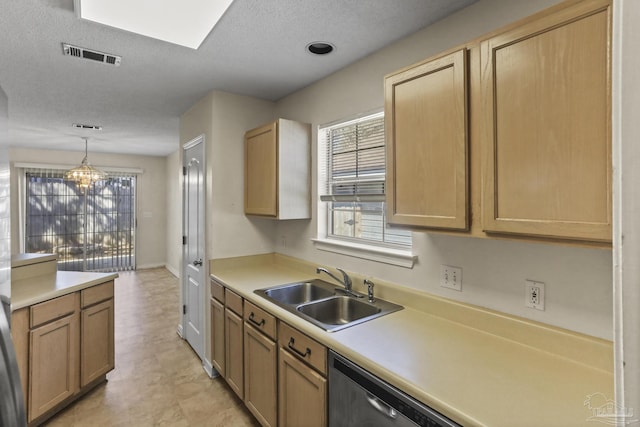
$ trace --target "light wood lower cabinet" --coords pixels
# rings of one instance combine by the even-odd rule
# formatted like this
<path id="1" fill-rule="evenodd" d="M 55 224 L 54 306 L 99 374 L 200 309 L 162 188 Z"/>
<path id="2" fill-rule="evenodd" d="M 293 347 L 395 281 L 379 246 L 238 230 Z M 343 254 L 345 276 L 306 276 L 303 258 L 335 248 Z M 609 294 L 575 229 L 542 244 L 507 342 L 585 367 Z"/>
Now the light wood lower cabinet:
<path id="1" fill-rule="evenodd" d="M 275 427 L 277 423 L 277 347 L 275 341 L 260 332 L 253 326 L 245 321 L 244 337 L 245 397 L 245 403 L 249 409 L 264 427 Z"/>
<path id="2" fill-rule="evenodd" d="M 78 313 L 72 314 L 34 329 L 30 333 L 30 345 L 28 395 L 28 417 L 29 423 L 72 396 L 79 390 L 78 376 L 79 364 L 78 356 L 79 328 Z"/>
<path id="3" fill-rule="evenodd" d="M 111 298 L 107 300 L 90 307 L 82 310 L 81 325 L 81 357 L 80 386 L 84 387 L 107 373 L 115 368 L 114 343 L 114 300 Z"/>
<path id="4" fill-rule="evenodd" d="M 27 410 L 27 417 L 30 424 L 39 424 L 73 401 L 85 391 L 98 384 L 114 366 L 114 315 L 113 280 L 81 291 L 72 293 L 23 308 L 12 313 L 12 338 L 16 344 L 15 348 Z"/>
<path id="5" fill-rule="evenodd" d="M 327 382 L 326 378 L 327 366 L 327 349 L 321 344 L 283 322 L 279 322 L 278 331 L 279 354 L 278 379 L 279 390 L 278 394 L 279 410 L 279 427 L 295 427 L 303 425 L 307 427 L 323 427 L 327 425 Z"/>
<path id="6" fill-rule="evenodd" d="M 244 370 L 243 357 L 244 353 L 243 342 L 243 321 L 241 317 L 226 307 L 225 312 L 225 358 L 226 372 L 225 379 L 234 392 L 242 399 L 244 398 Z"/>
<path id="7" fill-rule="evenodd" d="M 221 376 L 225 377 L 225 312 L 224 305 L 219 301 L 214 298 L 211 298 L 211 343 L 212 347 L 211 354 L 211 361 L 212 365 L 218 372 Z"/>

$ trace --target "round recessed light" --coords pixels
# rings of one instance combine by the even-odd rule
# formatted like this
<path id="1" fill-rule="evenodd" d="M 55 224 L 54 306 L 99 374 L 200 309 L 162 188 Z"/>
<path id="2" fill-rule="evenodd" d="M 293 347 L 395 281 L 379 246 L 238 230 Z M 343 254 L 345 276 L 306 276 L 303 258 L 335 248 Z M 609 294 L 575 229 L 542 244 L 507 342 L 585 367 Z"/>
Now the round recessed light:
<path id="1" fill-rule="evenodd" d="M 314 42 L 307 45 L 307 50 L 312 53 L 318 55 L 324 55 L 329 53 L 333 51 L 335 47 L 331 44 L 326 42 Z"/>

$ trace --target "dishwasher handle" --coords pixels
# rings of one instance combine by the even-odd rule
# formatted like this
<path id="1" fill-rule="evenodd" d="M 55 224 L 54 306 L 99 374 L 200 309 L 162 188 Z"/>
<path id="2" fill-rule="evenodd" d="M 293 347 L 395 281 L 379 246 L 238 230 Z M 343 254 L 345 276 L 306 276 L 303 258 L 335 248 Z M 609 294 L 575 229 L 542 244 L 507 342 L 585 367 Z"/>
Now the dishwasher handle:
<path id="1" fill-rule="evenodd" d="M 394 419 L 398 418 L 398 412 L 393 408 L 389 405 L 384 402 L 380 399 L 368 392 L 367 391 L 366 396 L 369 404 L 378 411 L 389 418 Z"/>

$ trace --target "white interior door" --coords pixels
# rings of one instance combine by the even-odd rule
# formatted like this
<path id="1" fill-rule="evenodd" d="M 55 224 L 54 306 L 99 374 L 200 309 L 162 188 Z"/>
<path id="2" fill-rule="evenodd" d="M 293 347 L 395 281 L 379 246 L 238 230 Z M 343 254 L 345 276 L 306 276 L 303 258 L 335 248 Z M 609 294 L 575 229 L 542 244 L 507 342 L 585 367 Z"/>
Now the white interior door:
<path id="1" fill-rule="evenodd" d="M 204 358 L 205 337 L 204 328 L 205 292 L 204 293 L 206 268 L 205 261 L 205 253 L 204 190 L 204 138 L 202 136 L 185 145 L 183 154 L 184 178 L 184 210 L 183 215 L 185 243 L 183 247 L 183 327 L 184 337 L 201 359 Z"/>

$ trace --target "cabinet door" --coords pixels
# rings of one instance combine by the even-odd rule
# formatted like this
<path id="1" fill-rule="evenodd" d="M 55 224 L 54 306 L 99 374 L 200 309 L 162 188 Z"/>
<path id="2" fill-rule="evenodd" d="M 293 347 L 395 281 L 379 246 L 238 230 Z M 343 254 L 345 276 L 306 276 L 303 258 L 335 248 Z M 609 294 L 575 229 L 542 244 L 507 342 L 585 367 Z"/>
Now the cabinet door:
<path id="1" fill-rule="evenodd" d="M 30 362 L 28 418 L 30 422 L 73 395 L 79 388 L 78 380 L 79 364 L 78 357 L 79 329 L 78 313 L 73 314 L 30 331 Z"/>
<path id="2" fill-rule="evenodd" d="M 450 54 L 415 66 L 385 78 L 385 119 L 387 155 L 387 219 L 390 224 L 463 230 L 468 228 L 468 170 L 467 149 L 468 145 L 467 64 L 467 50 L 463 49 Z"/>
<path id="3" fill-rule="evenodd" d="M 277 192 L 278 184 L 277 125 L 275 121 L 264 126 L 248 132 L 245 136 L 245 214 L 250 214 L 277 217 L 278 213 L 278 196 Z"/>
<path id="4" fill-rule="evenodd" d="M 244 331 L 244 371 L 245 387 L 244 392 L 246 405 L 263 426 L 275 427 L 277 420 L 277 348 L 276 343 L 264 335 L 249 324 L 245 322 Z"/>
<path id="5" fill-rule="evenodd" d="M 225 311 L 225 358 L 226 372 L 225 379 L 234 392 L 242 399 L 244 395 L 244 384 L 243 373 L 244 369 L 243 362 L 243 323 L 242 318 L 227 308 Z"/>
<path id="6" fill-rule="evenodd" d="M 211 300 L 211 343 L 212 347 L 211 352 L 212 356 L 212 365 L 223 378 L 225 375 L 225 318 L 224 306 L 218 301 L 213 298 Z"/>
<path id="7" fill-rule="evenodd" d="M 598 241 L 611 241 L 611 190 L 612 186 L 610 77 L 611 33 L 610 25 L 611 5 L 609 0 L 582 2 L 489 39 L 481 44 L 482 67 L 481 71 L 484 119 L 483 162 L 483 224 L 485 231 Z"/>
<path id="8" fill-rule="evenodd" d="M 114 369 L 114 300 L 110 299 L 103 302 L 83 310 L 82 309 L 81 328 L 81 371 L 80 385 L 83 387 Z"/>
<path id="9" fill-rule="evenodd" d="M 26 307 L 15 311 L 11 315 L 11 334 L 20 375 L 21 385 L 25 405 L 28 405 L 28 376 L 30 335 L 29 330 L 29 308 Z"/>
<path id="10" fill-rule="evenodd" d="M 327 402 L 326 379 L 310 367 L 297 359 L 281 347 L 279 353 L 279 427 L 296 427 L 300 426 L 311 427 L 325 427 L 327 423 Z"/>

